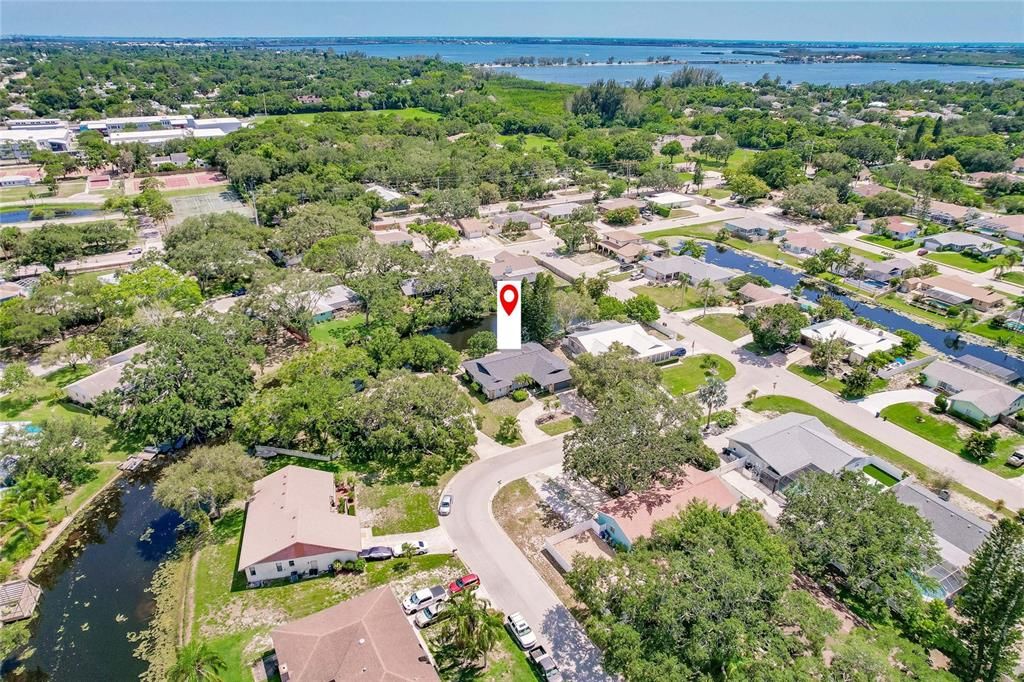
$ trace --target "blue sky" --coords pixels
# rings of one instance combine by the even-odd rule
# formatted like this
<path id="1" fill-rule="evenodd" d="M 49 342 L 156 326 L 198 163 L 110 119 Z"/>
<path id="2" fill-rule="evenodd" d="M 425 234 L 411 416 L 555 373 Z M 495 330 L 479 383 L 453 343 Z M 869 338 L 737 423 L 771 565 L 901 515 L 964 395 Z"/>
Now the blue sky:
<path id="1" fill-rule="evenodd" d="M 985 42 L 1024 42 L 1024 3 L 1019 0 L 860 0 L 816 0 L 788 1 L 766 0 L 667 1 L 597 0 L 446 1 L 380 0 L 374 2 L 339 0 L 254 0 L 3 0 L 0 10 L 0 34 L 184 37 L 246 36 L 317 36 L 450 35 L 644 37 L 735 39 Z"/>

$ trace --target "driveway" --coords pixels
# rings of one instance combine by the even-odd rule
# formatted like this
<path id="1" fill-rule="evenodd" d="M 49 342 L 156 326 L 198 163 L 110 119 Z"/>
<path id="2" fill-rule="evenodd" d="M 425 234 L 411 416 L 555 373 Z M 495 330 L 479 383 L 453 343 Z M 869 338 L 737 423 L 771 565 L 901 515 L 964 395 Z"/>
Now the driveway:
<path id="1" fill-rule="evenodd" d="M 855 403 L 873 415 L 878 413 L 884 408 L 898 403 L 915 402 L 933 404 L 936 394 L 931 391 L 920 388 L 879 392 L 871 395 Z"/>
<path id="2" fill-rule="evenodd" d="M 371 528 L 361 528 L 363 547 L 382 546 L 388 546 L 392 547 L 420 541 L 427 542 L 429 554 L 449 554 L 452 549 L 452 543 L 443 527 L 439 526 L 419 532 L 374 536 Z"/>
<path id="3" fill-rule="evenodd" d="M 474 462 L 456 474 L 444 491 L 454 497 L 452 515 L 441 518 L 441 524 L 457 547 L 459 556 L 473 572 L 478 574 L 494 606 L 508 613 L 520 611 L 538 635 L 538 640 L 552 652 L 567 679 L 585 682 L 614 679 L 604 673 L 600 663 L 601 655 L 571 614 L 493 517 L 491 506 L 492 498 L 502 485 L 542 469 L 560 464 L 562 457 L 562 436 L 514 449 L 505 454 Z"/>

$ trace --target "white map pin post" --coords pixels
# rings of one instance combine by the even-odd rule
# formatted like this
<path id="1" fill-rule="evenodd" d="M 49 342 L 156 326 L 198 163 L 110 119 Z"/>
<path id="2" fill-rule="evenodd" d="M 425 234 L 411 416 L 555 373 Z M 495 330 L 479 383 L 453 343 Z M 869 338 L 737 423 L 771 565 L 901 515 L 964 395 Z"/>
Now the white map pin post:
<path id="1" fill-rule="evenodd" d="M 497 349 L 502 350 L 519 350 L 521 346 L 521 281 L 500 281 L 496 284 L 498 301 L 497 320 Z"/>

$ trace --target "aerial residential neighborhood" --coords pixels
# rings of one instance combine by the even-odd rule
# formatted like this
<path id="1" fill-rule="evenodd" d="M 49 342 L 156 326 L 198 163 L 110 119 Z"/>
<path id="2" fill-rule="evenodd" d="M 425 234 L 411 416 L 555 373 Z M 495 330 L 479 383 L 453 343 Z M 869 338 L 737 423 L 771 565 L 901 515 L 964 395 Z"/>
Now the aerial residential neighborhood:
<path id="1" fill-rule="evenodd" d="M 722 3 L 695 14 L 676 3 L 659 4 L 660 21 L 625 3 L 554 3 L 543 9 L 554 41 L 522 27 L 543 14 L 532 2 L 505 16 L 489 3 L 439 3 L 429 14 L 391 2 L 387 36 L 348 3 L 320 2 L 315 22 L 301 4 L 236 2 L 250 25 L 209 3 L 209 29 L 183 29 L 164 2 L 133 12 L 126 2 L 51 3 L 58 13 L 12 0 L 0 39 L 0 633 L 0 674 L 5 680 L 336 681 L 1014 680 L 1024 671 L 1024 52 L 1010 27 L 1024 10 L 944 2 L 942 20 L 909 21 L 895 4 L 889 27 L 835 2 L 799 15 L 782 3 Z M 598 38 L 580 32 L 595 21 L 611 36 L 636 22 L 645 28 L 638 37 Z M 730 38 L 651 38 L 677 25 Z M 441 37 L 467 25 L 508 38 Z"/>

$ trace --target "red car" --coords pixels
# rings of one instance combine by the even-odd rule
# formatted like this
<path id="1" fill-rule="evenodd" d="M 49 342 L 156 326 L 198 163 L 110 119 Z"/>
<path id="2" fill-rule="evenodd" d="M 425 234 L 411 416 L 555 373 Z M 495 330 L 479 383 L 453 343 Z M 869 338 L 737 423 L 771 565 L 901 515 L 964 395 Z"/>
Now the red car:
<path id="1" fill-rule="evenodd" d="M 468 574 L 450 583 L 449 588 L 449 594 L 455 594 L 465 589 L 472 589 L 478 587 L 480 583 L 479 577 L 475 574 Z"/>

